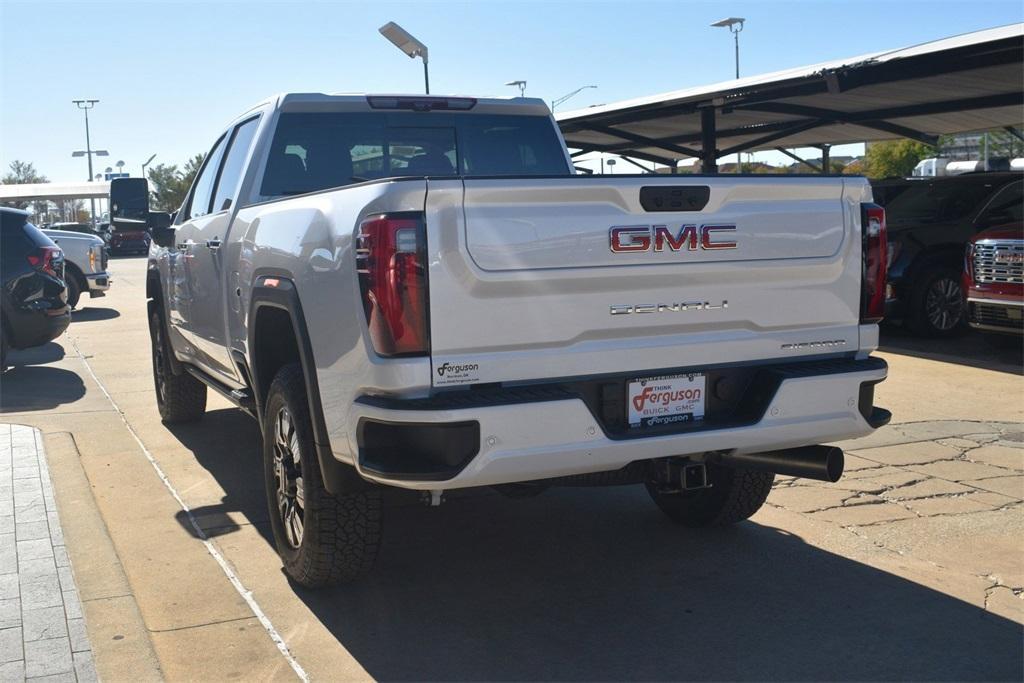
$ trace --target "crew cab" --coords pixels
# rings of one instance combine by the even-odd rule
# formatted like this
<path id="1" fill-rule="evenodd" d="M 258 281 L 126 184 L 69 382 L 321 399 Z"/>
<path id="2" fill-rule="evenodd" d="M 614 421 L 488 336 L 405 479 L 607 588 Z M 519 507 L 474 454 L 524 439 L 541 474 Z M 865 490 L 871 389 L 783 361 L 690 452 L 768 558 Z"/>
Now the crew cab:
<path id="1" fill-rule="evenodd" d="M 379 539 L 381 487 L 411 488 L 436 505 L 447 490 L 488 485 L 514 496 L 532 495 L 556 484 L 642 484 L 669 518 L 690 526 L 730 524 L 748 518 L 764 503 L 776 473 L 835 481 L 842 474 L 843 452 L 827 442 L 865 435 L 890 420 L 889 412 L 874 406 L 874 386 L 886 377 L 886 363 L 874 356 L 885 293 L 886 221 L 863 177 L 577 176 L 552 117 L 542 100 L 399 96 L 289 94 L 270 99 L 243 114 L 220 133 L 171 227 L 153 230 L 147 284 L 158 408 L 165 422 L 199 420 L 210 388 L 258 418 L 262 428 L 264 473 L 275 541 L 287 574 L 307 587 L 352 579 L 371 567 Z M 111 205 L 118 206 L 119 182 L 113 181 Z"/>

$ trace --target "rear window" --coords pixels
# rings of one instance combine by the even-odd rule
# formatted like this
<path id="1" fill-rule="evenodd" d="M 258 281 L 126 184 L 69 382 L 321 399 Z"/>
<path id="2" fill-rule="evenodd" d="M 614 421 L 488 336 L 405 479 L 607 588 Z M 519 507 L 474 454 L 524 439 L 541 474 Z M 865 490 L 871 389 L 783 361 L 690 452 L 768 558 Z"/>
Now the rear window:
<path id="1" fill-rule="evenodd" d="M 281 115 L 276 129 L 261 188 L 262 196 L 281 196 L 305 193 L 364 181 L 397 176 L 523 176 L 568 175 L 570 171 L 551 120 L 546 116 L 468 115 L 432 113 L 286 113 Z"/>
<path id="2" fill-rule="evenodd" d="M 992 193 L 1000 185 L 990 180 L 980 179 L 972 179 L 963 181 L 916 182 L 901 193 L 890 199 L 886 205 L 887 216 L 890 220 L 901 221 L 936 221 L 957 220 L 967 216 L 977 209 Z"/>

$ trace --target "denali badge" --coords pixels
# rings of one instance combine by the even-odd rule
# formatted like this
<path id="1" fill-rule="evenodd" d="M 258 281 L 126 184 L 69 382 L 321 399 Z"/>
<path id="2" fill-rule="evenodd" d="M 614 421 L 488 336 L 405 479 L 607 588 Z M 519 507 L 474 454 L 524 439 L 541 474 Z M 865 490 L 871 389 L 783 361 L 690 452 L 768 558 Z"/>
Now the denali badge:
<path id="1" fill-rule="evenodd" d="M 724 309 L 728 309 L 728 301 L 724 300 L 719 304 L 713 304 L 707 301 L 696 301 L 679 303 L 661 304 L 610 305 L 610 315 L 618 315 L 671 312 Z"/>
<path id="2" fill-rule="evenodd" d="M 725 239 L 726 235 L 716 235 L 716 233 L 726 233 L 736 231 L 736 225 L 684 225 L 674 234 L 666 225 L 642 226 L 615 226 L 609 230 L 610 248 L 613 253 L 636 252 L 655 251 L 682 251 L 685 247 L 686 251 L 732 249 L 737 248 L 737 242 Z"/>
<path id="3" fill-rule="evenodd" d="M 783 350 L 798 350 L 816 348 L 827 348 L 844 346 L 848 343 L 843 339 L 836 339 L 834 340 L 826 340 L 805 342 L 782 344 L 780 348 Z"/>

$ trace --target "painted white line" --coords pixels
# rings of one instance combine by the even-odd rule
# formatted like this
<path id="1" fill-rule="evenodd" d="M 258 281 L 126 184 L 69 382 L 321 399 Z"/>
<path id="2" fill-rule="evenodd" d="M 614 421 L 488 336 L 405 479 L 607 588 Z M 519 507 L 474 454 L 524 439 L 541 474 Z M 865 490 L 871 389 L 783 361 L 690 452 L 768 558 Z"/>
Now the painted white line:
<path id="1" fill-rule="evenodd" d="M 200 538 L 209 554 L 215 559 L 232 585 L 247 604 L 291 667 L 302 681 L 309 682 L 309 676 L 292 654 L 287 645 L 268 617 L 235 573 L 228 562 L 201 528 L 191 511 L 174 487 L 151 453 L 146 447 L 116 402 L 91 367 L 87 359 L 78 347 L 76 342 L 68 336 L 78 355 L 84 363 L 91 376 L 113 407 L 164 485 L 185 513 L 198 538 Z"/>

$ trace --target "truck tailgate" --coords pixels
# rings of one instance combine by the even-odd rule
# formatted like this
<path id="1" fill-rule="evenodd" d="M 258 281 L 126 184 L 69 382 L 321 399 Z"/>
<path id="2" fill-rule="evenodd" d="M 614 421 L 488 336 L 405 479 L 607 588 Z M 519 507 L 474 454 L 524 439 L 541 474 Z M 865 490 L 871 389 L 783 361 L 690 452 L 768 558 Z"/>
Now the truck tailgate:
<path id="1" fill-rule="evenodd" d="M 470 179 L 429 183 L 426 210 L 427 238 L 429 251 L 430 327 L 434 386 L 440 386 L 699 367 L 855 350 L 858 346 L 861 264 L 858 227 L 864 180 L 836 178 L 620 177 L 612 178 Z"/>

